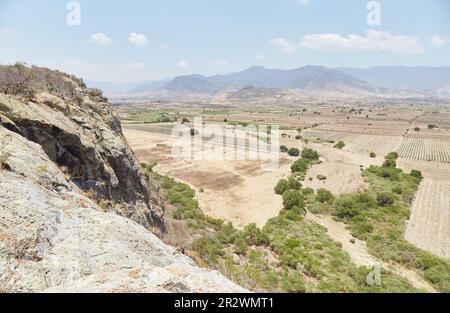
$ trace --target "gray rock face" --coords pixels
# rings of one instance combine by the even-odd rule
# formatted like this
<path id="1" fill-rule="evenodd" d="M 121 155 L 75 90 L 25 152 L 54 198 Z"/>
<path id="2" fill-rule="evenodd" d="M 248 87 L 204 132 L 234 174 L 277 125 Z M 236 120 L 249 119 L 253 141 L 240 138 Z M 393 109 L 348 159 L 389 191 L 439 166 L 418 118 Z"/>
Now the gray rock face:
<path id="1" fill-rule="evenodd" d="M 198 268 L 192 260 L 166 245 L 148 229 L 164 232 L 163 204 L 156 190 L 148 191 L 149 179 L 142 175 L 133 154 L 122 135 L 120 125 L 105 99 L 97 92 L 85 89 L 81 82 L 66 75 L 36 68 L 38 80 L 29 84 L 38 91 L 30 102 L 20 97 L 0 94 L 0 292 L 240 292 L 244 290 L 219 274 Z M 58 90 L 58 97 L 48 92 Z"/>
<path id="2" fill-rule="evenodd" d="M 244 290 L 215 272 L 209 272 L 196 267 L 192 260 L 164 244 L 144 227 L 115 213 L 106 212 L 83 194 L 77 185 L 68 181 L 57 165 L 49 159 L 41 146 L 0 126 L 0 160 L 2 164 L 0 172 L 0 291 L 7 292 L 239 292 Z"/>
<path id="3" fill-rule="evenodd" d="M 114 115 L 108 102 L 99 92 L 86 89 L 81 82 L 62 74 L 53 76 L 53 81 L 63 81 L 60 93 L 51 90 L 59 96 L 49 93 L 48 88 L 41 87 L 42 81 L 37 85 L 36 94 L 32 100 L 0 94 L 0 124 L 9 129 L 40 145 L 51 160 L 64 169 L 66 175 L 84 191 L 92 193 L 96 200 L 120 214 L 131 219 L 156 232 L 164 232 L 163 209 L 157 195 L 148 193 L 145 178 L 141 174 L 137 163 L 122 134 L 120 123 Z M 48 75 L 56 75 L 52 72 L 41 74 L 44 69 L 35 69 L 36 75 L 41 75 L 43 80 L 49 80 Z M 30 82 L 31 86 L 38 83 Z"/>

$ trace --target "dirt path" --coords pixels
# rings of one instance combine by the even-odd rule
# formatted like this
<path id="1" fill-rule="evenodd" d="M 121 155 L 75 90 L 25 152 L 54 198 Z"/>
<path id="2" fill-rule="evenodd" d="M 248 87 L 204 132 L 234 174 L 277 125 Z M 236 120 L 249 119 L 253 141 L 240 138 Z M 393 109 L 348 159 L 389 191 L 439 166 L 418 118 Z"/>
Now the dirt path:
<path id="1" fill-rule="evenodd" d="M 396 264 L 391 264 L 377 259 L 369 253 L 365 242 L 358 239 L 354 238 L 346 228 L 345 224 L 335 221 L 329 216 L 321 216 L 308 213 L 307 218 L 323 226 L 328 230 L 328 235 L 334 240 L 341 243 L 343 250 L 347 252 L 354 263 L 359 266 L 366 266 L 370 267 L 378 264 L 382 267 L 391 271 L 400 276 L 405 278 L 416 288 L 424 290 L 431 293 L 435 293 L 437 291 L 427 282 L 414 271 Z M 354 240 L 354 245 L 350 240 Z"/>

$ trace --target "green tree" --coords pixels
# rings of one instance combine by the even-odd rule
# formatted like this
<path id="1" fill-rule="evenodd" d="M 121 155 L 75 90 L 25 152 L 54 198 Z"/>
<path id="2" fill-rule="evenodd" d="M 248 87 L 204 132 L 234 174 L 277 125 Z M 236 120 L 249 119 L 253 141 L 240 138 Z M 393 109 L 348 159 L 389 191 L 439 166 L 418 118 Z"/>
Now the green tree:
<path id="1" fill-rule="evenodd" d="M 291 156 L 298 157 L 300 154 L 300 150 L 296 148 L 292 148 L 288 150 L 288 154 Z"/>
<path id="2" fill-rule="evenodd" d="M 303 208 L 303 198 L 302 193 L 296 190 L 287 190 L 283 195 L 283 203 L 284 207 L 286 210 L 290 210 L 294 208 L 294 207 Z"/>
<path id="3" fill-rule="evenodd" d="M 334 197 L 332 193 L 328 190 L 322 188 L 317 191 L 316 200 L 322 203 L 327 203 L 332 204 L 333 200 L 334 202 Z"/>
<path id="4" fill-rule="evenodd" d="M 283 180 L 280 180 L 275 188 L 275 193 L 279 195 L 285 194 L 284 193 L 287 189 L 288 191 L 289 185 L 289 184 L 287 180 L 285 179 L 281 179 Z"/>
<path id="5" fill-rule="evenodd" d="M 318 152 L 314 150 L 309 148 L 304 148 L 302 152 L 302 158 L 309 160 L 319 160 L 320 156 Z"/>

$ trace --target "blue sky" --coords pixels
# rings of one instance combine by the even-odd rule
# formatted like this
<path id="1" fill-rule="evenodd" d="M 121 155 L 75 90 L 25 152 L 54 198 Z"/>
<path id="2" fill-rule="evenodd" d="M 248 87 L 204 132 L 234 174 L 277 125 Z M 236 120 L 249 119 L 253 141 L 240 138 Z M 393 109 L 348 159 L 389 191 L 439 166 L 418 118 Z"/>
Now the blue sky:
<path id="1" fill-rule="evenodd" d="M 81 26 L 69 26 L 66 21 L 68 0 L 0 0 L 0 62 L 5 63 L 20 61 L 59 69 L 92 80 L 123 82 L 154 80 L 179 75 L 198 73 L 208 75 L 238 71 L 253 65 L 260 65 L 270 68 L 294 68 L 306 65 L 365 67 L 384 65 L 410 65 L 450 66 L 450 0 L 380 0 L 381 10 L 381 25 L 368 25 L 367 20 L 369 0 L 166 0 L 154 1 L 134 0 L 122 1 L 100 0 L 79 0 L 81 11 Z"/>

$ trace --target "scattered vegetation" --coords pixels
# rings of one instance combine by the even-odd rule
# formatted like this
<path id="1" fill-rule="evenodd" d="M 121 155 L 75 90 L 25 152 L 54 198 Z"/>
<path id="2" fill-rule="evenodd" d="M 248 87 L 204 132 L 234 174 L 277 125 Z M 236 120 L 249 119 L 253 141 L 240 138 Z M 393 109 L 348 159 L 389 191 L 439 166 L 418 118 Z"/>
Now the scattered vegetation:
<path id="1" fill-rule="evenodd" d="M 364 171 L 363 175 L 370 184 L 369 191 L 340 196 L 333 204 L 333 216 L 348 224 L 353 235 L 358 238 L 367 242 L 370 253 L 385 261 L 398 263 L 406 267 L 416 270 L 437 289 L 444 292 L 450 292 L 450 262 L 422 250 L 407 242 L 404 238 L 406 223 L 410 215 L 410 208 L 415 194 L 422 179 L 421 171 L 413 170 L 409 175 L 396 167 L 396 161 L 399 155 L 395 152 L 389 154 L 381 167 L 372 166 Z"/>
<path id="2" fill-rule="evenodd" d="M 338 141 L 338 142 L 334 147 L 334 148 L 341 149 L 342 149 L 346 146 L 344 142 L 342 141 Z"/>

